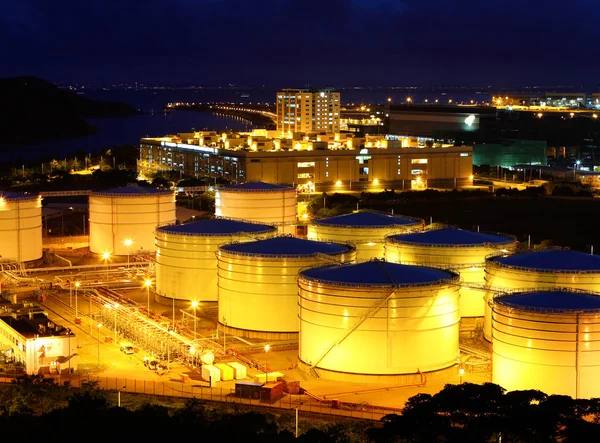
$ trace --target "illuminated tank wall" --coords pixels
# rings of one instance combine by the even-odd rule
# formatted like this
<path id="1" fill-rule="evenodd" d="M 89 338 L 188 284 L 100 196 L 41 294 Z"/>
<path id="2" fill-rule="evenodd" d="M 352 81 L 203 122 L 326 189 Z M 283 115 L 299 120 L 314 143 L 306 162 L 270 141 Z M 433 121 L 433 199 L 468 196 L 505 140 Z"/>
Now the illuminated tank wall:
<path id="1" fill-rule="evenodd" d="M 493 359 L 492 381 L 510 391 L 535 389 L 550 394 L 567 395 L 576 398 L 600 397 L 600 383 L 597 376 L 600 365 L 600 297 L 581 292 L 558 290 L 547 290 L 539 292 L 527 292 L 497 297 L 492 301 Z"/>
<path id="2" fill-rule="evenodd" d="M 42 257 L 42 207 L 40 194 L 22 194 L 10 192 L 0 192 L 0 256 L 4 259 L 14 260 L 22 262 L 36 260 Z"/>
<path id="3" fill-rule="evenodd" d="M 180 300 L 216 302 L 218 298 L 217 289 L 217 261 L 216 252 L 221 245 L 233 242 L 253 241 L 259 239 L 271 237 L 277 234 L 277 227 L 268 225 L 217 218 L 198 221 L 181 225 L 173 225 L 161 227 L 156 230 L 156 291 L 159 296 Z"/>
<path id="4" fill-rule="evenodd" d="M 228 187 L 216 191 L 215 202 L 215 215 L 229 218 L 240 219 L 274 225 L 278 226 L 280 234 L 294 234 L 297 221 L 298 206 L 296 189 L 285 186 L 259 182 L 248 182 Z"/>
<path id="5" fill-rule="evenodd" d="M 329 266 L 302 271 L 298 278 L 300 314 L 300 334 L 299 357 L 304 365 L 318 369 L 320 376 L 324 378 L 371 382 L 400 382 L 398 376 L 440 370 L 454 366 L 458 355 L 459 324 L 457 274 L 436 269 L 395 264 L 376 260 L 353 265 Z"/>
<path id="6" fill-rule="evenodd" d="M 460 317 L 484 317 L 484 264 L 487 256 L 504 252 L 513 251 L 516 247 L 516 239 L 510 236 L 482 233 L 452 228 L 444 228 L 419 233 L 391 236 L 386 239 L 385 248 L 385 257 L 389 262 L 449 268 L 459 273 L 465 286 L 460 289 Z M 468 284 L 475 285 L 469 288 Z"/>
<path id="7" fill-rule="evenodd" d="M 300 270 L 309 267 L 335 262 L 354 262 L 356 254 L 353 246 L 300 239 L 286 236 L 249 243 L 224 245 L 219 248 L 218 257 L 219 311 L 218 317 L 221 328 L 232 334 L 249 337 L 272 338 L 296 338 L 298 331 L 298 294 L 297 277 Z"/>
<path id="8" fill-rule="evenodd" d="M 547 250 L 492 258 L 486 261 L 485 270 L 485 277 L 486 285 L 491 289 L 486 294 L 484 326 L 484 336 L 487 340 L 491 340 L 492 329 L 490 301 L 498 291 L 510 291 L 531 289 L 558 288 L 573 288 L 593 292 L 600 292 L 600 256 L 562 249 L 551 249 Z"/>
<path id="9" fill-rule="evenodd" d="M 384 241 L 386 236 L 420 230 L 425 222 L 421 219 L 401 216 L 396 217 L 391 215 L 367 211 L 361 211 L 355 213 L 311 221 L 308 227 L 307 237 L 312 240 L 343 242 L 349 241 L 355 244 L 357 249 L 357 261 L 364 261 L 373 258 L 384 258 Z"/>
<path id="10" fill-rule="evenodd" d="M 172 224 L 176 221 L 175 195 L 173 192 L 135 186 L 130 186 L 97 192 L 93 192 L 89 199 L 90 252 L 99 254 L 124 255 L 133 254 L 136 250 L 155 251 L 155 238 L 154 233 L 157 226 Z M 132 241 L 129 246 L 126 240 Z"/>

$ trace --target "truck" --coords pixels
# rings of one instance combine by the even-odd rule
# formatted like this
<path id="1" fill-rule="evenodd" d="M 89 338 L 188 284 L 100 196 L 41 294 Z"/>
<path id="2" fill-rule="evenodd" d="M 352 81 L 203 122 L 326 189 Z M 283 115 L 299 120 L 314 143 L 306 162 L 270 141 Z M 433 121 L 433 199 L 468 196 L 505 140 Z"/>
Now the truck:
<path id="1" fill-rule="evenodd" d="M 124 340 L 123 340 L 119 342 L 120 350 L 125 353 L 125 354 L 130 355 L 134 353 L 134 347 L 132 343 L 128 341 Z"/>

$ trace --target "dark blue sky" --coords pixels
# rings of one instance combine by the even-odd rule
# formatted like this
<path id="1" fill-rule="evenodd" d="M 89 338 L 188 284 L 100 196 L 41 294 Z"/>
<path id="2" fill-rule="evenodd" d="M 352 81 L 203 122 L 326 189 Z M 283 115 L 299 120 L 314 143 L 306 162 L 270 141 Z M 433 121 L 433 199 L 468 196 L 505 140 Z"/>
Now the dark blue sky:
<path id="1" fill-rule="evenodd" d="M 51 80 L 98 84 L 128 82 L 211 85 L 231 83 L 250 85 L 374 85 L 445 85 L 449 84 L 505 86 L 518 84 L 581 85 L 596 89 L 600 81 L 599 24 L 600 4 L 598 0 L 543 1 L 532 0 L 207 0 L 4 0 L 0 6 L 0 76 L 37 75 Z"/>

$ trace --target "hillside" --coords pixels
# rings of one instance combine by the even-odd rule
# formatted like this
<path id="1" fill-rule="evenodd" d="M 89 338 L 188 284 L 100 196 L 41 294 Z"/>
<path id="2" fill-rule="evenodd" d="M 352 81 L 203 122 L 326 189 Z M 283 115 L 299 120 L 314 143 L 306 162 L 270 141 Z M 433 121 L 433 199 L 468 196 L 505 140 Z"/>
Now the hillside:
<path id="1" fill-rule="evenodd" d="M 104 102 L 77 95 L 69 91 L 61 89 L 49 82 L 36 77 L 25 76 L 12 78 L 0 79 L 0 145 L 4 144 L 27 143 L 56 139 L 84 136 L 95 132 L 95 128 L 84 120 L 87 118 L 120 117 L 138 114 L 140 112 L 124 103 Z"/>

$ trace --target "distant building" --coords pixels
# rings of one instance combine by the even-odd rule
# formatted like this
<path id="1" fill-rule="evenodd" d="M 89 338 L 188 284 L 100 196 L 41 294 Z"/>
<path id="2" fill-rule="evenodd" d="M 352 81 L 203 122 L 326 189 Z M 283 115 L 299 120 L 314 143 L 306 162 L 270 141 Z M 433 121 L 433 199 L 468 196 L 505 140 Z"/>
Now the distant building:
<path id="1" fill-rule="evenodd" d="M 310 89 L 285 89 L 277 94 L 276 106 L 277 120 L 277 130 L 286 133 L 300 132 L 304 133 L 317 132 L 340 132 L 340 93 L 329 89 L 318 90 Z"/>
<path id="2" fill-rule="evenodd" d="M 473 147 L 473 164 L 478 166 L 482 165 L 499 166 L 506 168 L 511 168 L 517 164 L 538 165 L 546 166 L 547 162 L 547 142 L 539 140 L 528 140 L 502 139 L 495 142 L 489 143 L 475 143 Z"/>

